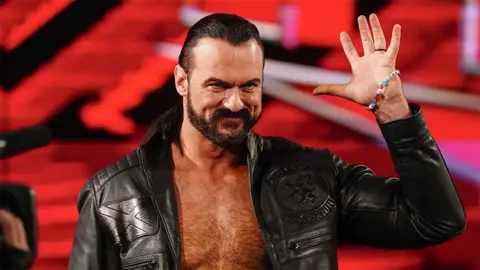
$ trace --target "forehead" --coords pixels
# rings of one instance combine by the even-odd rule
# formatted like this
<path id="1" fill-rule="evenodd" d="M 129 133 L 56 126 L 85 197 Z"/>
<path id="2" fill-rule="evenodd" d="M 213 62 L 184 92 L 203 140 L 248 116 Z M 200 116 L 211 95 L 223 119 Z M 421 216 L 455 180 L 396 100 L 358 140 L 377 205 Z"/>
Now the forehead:
<path id="1" fill-rule="evenodd" d="M 212 76 L 231 82 L 242 80 L 249 80 L 253 77 L 257 77 L 261 78 L 263 71 L 263 54 L 261 48 L 254 39 L 238 46 L 233 46 L 224 41 L 205 38 L 200 40 L 193 50 L 193 66 L 192 73 L 196 73 L 199 77 L 207 77 Z"/>

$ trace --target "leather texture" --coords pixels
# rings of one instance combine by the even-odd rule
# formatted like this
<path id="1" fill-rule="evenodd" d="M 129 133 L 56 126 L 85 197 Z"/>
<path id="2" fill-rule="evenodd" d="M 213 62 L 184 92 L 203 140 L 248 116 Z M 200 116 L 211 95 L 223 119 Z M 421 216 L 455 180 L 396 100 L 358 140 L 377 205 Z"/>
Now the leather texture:
<path id="1" fill-rule="evenodd" d="M 421 247 L 439 244 L 452 239 L 464 230 L 466 225 L 464 210 L 451 177 L 440 152 L 426 125 L 420 109 L 417 105 L 410 104 L 414 117 L 379 125 L 389 148 L 399 178 L 377 176 L 366 166 L 348 164 L 327 150 L 308 148 L 281 138 L 265 137 L 250 133 L 247 140 L 249 176 L 253 206 L 264 237 L 265 245 L 273 269 L 289 270 L 318 269 L 331 270 L 338 269 L 336 249 L 339 244 L 345 242 L 390 249 L 399 249 Z M 177 207 L 171 168 L 170 146 L 172 142 L 161 131 L 136 150 L 117 162 L 100 171 L 90 179 L 80 193 L 78 207 L 80 215 L 69 265 L 69 270 L 122 269 L 180 269 L 180 238 Z"/>

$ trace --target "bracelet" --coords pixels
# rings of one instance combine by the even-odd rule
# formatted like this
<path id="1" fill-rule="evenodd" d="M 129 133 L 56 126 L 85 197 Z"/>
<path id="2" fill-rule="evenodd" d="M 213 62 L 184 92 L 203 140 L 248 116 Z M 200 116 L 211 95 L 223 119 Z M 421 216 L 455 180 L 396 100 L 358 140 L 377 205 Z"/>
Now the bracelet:
<path id="1" fill-rule="evenodd" d="M 376 105 L 376 104 L 380 99 L 385 90 L 388 85 L 388 83 L 394 76 L 399 75 L 400 75 L 400 71 L 398 70 L 394 70 L 384 79 L 378 87 L 376 94 L 373 99 L 375 99 L 365 108 L 368 110 L 372 111 L 375 109 Z"/>

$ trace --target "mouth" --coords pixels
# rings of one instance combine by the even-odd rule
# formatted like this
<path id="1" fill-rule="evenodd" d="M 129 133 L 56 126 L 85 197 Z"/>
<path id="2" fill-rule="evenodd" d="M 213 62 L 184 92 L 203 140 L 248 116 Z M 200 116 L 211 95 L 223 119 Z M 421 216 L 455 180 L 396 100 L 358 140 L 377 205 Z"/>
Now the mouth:
<path id="1" fill-rule="evenodd" d="M 242 127 L 244 123 L 244 122 L 242 118 L 232 117 L 226 117 L 219 120 L 219 123 L 222 128 L 230 130 L 234 129 L 235 130 Z"/>
<path id="2" fill-rule="evenodd" d="M 226 123 L 232 123 L 230 124 L 239 123 L 237 124 L 243 123 L 243 120 L 241 118 L 235 117 L 225 117 L 220 120 L 220 121 Z"/>

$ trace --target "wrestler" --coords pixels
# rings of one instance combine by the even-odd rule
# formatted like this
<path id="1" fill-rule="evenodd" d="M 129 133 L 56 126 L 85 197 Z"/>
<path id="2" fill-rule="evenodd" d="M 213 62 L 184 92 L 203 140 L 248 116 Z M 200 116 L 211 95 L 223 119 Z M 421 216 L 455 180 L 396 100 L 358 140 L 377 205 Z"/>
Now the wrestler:
<path id="1" fill-rule="evenodd" d="M 429 246 L 445 242 L 461 233 L 465 227 L 465 216 L 463 207 L 442 156 L 425 123 L 420 107 L 406 102 L 395 62 L 400 47 L 400 25 L 394 26 L 391 43 L 388 47 L 377 16 L 359 17 L 358 21 L 363 43 L 363 56 L 359 56 L 347 33 L 340 34 L 341 42 L 352 67 L 353 79 L 346 85 L 323 85 L 316 88 L 313 94 L 328 94 L 343 97 L 368 108 L 377 118 L 379 126 L 388 145 L 399 178 L 377 176 L 365 166 L 348 164 L 326 149 L 311 149 L 281 138 L 263 137 L 251 131 L 261 114 L 264 55 L 257 28 L 245 19 L 230 14 L 212 14 L 198 21 L 189 31 L 174 71 L 176 89 L 184 102 L 158 119 L 152 134 L 137 150 L 97 173 L 88 181 L 80 193 L 78 204 L 80 215 L 69 266 L 71 270 L 116 269 L 337 269 L 336 249 L 340 239 L 360 244 L 387 249 L 399 249 Z"/>

